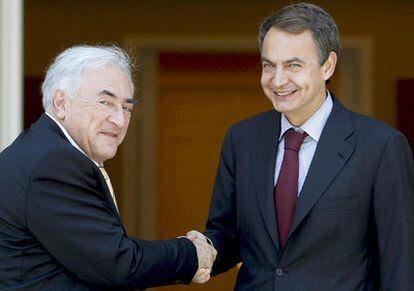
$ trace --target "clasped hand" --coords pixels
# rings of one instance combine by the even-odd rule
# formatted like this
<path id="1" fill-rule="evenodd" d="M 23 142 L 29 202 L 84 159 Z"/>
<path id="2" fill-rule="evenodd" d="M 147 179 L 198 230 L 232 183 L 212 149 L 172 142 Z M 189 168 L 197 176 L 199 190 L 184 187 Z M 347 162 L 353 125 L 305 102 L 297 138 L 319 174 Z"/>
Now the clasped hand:
<path id="1" fill-rule="evenodd" d="M 192 281 L 201 284 L 207 282 L 210 278 L 210 273 L 215 259 L 217 254 L 217 252 L 213 246 L 209 244 L 205 236 L 201 233 L 197 231 L 193 230 L 186 234 L 186 237 L 192 241 L 196 248 L 197 252 L 199 267 L 195 275 L 194 276 Z"/>

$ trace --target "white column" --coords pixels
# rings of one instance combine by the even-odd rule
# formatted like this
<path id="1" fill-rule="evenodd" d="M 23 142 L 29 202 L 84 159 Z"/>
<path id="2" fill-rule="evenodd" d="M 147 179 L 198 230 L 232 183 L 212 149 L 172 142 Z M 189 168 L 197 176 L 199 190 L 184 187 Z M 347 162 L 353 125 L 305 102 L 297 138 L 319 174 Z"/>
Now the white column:
<path id="1" fill-rule="evenodd" d="M 22 0 L 0 0 L 0 93 L 0 151 L 5 147 L 12 142 L 22 129 L 23 117 L 23 51 L 22 47 L 23 39 L 23 5 Z"/>

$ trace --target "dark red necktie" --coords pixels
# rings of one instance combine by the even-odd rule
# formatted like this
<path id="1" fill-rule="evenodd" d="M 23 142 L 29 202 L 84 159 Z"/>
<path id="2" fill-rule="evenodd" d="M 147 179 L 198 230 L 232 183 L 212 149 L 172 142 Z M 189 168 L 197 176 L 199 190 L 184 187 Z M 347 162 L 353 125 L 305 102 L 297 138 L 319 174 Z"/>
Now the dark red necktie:
<path id="1" fill-rule="evenodd" d="M 289 230 L 295 209 L 298 191 L 299 160 L 298 153 L 305 137 L 308 135 L 304 132 L 302 133 L 298 132 L 291 128 L 284 134 L 285 150 L 283 160 L 275 188 L 275 194 L 276 214 L 278 226 L 280 243 L 280 248 L 284 247 Z"/>

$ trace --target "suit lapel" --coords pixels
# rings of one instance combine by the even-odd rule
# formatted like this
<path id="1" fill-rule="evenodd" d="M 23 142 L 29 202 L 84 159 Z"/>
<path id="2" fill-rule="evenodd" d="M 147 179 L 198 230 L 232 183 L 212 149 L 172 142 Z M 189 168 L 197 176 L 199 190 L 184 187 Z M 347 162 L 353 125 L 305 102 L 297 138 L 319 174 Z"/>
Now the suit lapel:
<path id="1" fill-rule="evenodd" d="M 296 208 L 291 227 L 288 239 L 310 211 L 320 197 L 339 173 L 354 151 L 354 145 L 351 139 L 348 139 L 353 132 L 353 128 L 349 118 L 348 111 L 340 104 L 338 100 L 334 99 L 334 105 L 330 115 L 321 136 L 304 184 L 296 205 Z"/>
<path id="2" fill-rule="evenodd" d="M 274 178 L 275 162 L 277 150 L 277 142 L 280 131 L 280 114 L 274 111 L 270 118 L 265 121 L 262 127 L 260 135 L 251 148 L 252 172 L 252 178 L 260 211 L 267 229 L 271 238 L 274 243 L 277 250 L 279 249 L 279 243 L 278 232 L 275 214 L 274 195 Z"/>
<path id="3" fill-rule="evenodd" d="M 87 159 L 95 168 L 96 174 L 103 189 L 105 189 L 105 195 L 107 200 L 110 205 L 112 210 L 120 222 L 120 217 L 109 190 L 105 180 L 97 166 L 87 157 L 82 154 L 81 155 L 81 156 Z M 63 138 L 69 143 L 71 143 L 69 141 L 56 123 L 49 117 L 44 113 L 43 113 L 36 123 L 32 126 L 38 127 L 36 126 L 44 127 L 48 128 L 50 130 L 54 133 L 57 134 Z M 74 146 L 72 150 L 78 151 Z"/>
<path id="4" fill-rule="evenodd" d="M 108 186 L 103 176 L 98 167 L 94 166 L 96 167 L 95 171 L 101 185 L 104 190 L 106 198 L 111 207 L 112 210 L 117 217 L 120 222 L 120 218 L 119 213 L 111 194 Z"/>

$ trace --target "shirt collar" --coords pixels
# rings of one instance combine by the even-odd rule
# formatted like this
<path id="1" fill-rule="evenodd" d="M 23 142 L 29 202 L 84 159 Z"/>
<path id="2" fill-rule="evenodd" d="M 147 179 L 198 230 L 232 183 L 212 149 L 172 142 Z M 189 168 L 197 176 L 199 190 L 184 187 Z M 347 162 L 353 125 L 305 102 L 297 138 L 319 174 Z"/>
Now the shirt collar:
<path id="1" fill-rule="evenodd" d="M 55 119 L 52 115 L 47 112 L 44 113 L 55 122 L 59 127 L 72 146 L 73 146 L 86 156 L 99 167 L 100 165 L 86 154 L 74 140 L 63 126 L 60 122 Z"/>
<path id="2" fill-rule="evenodd" d="M 282 114 L 281 119 L 281 129 L 279 138 L 279 142 L 281 140 L 285 132 L 291 128 L 300 131 L 305 131 L 309 137 L 318 142 L 322 133 L 322 131 L 333 108 L 333 103 L 332 98 L 329 91 L 327 91 L 327 97 L 322 105 L 304 124 L 299 127 L 293 126 L 288 120 L 284 114 Z"/>

